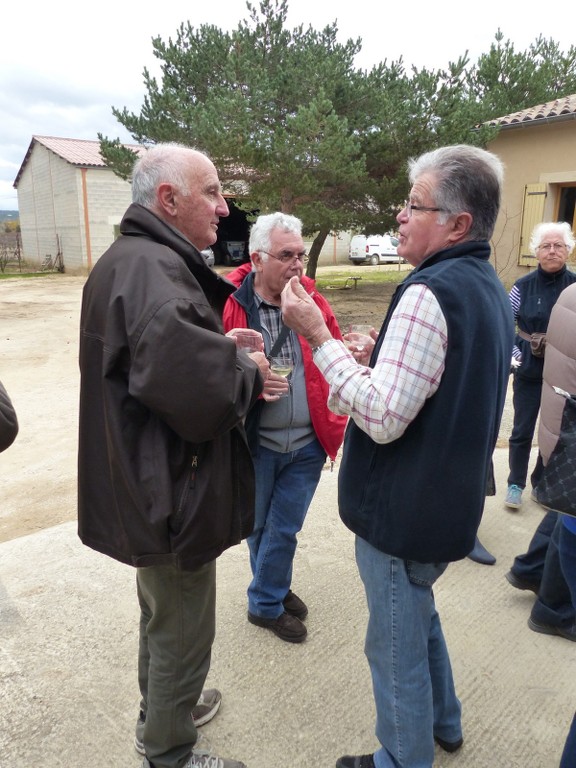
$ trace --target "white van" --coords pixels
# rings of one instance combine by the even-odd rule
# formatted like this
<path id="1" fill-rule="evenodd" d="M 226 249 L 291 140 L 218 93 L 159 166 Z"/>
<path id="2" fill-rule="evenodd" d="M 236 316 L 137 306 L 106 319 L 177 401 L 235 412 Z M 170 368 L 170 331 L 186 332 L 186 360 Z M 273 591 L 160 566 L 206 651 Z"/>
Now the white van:
<path id="1" fill-rule="evenodd" d="M 398 239 L 390 234 L 383 235 L 356 235 L 351 238 L 349 249 L 349 260 L 355 264 L 368 263 L 372 265 L 377 265 L 387 263 L 397 263 L 405 261 L 397 254 Z"/>

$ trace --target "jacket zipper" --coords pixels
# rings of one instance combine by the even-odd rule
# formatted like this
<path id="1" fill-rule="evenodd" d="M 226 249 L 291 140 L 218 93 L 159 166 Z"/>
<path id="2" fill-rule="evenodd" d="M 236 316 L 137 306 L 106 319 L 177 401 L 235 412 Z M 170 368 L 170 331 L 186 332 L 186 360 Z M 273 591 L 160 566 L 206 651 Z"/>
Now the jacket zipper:
<path id="1" fill-rule="evenodd" d="M 189 491 L 195 489 L 196 475 L 198 464 L 198 454 L 194 453 L 191 459 L 189 474 L 189 476 L 185 484 L 180 497 L 176 515 L 180 515 L 183 513 L 185 505 L 189 495 Z"/>

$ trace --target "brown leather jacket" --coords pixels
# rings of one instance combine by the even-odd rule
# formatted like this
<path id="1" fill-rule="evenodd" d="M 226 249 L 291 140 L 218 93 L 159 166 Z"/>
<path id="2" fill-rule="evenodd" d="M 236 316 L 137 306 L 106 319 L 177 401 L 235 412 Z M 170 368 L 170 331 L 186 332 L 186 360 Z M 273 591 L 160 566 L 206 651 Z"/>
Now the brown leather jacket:
<path id="1" fill-rule="evenodd" d="M 221 552 L 250 534 L 253 524 L 254 476 L 242 420 L 263 388 L 257 366 L 244 354 L 237 354 L 234 342 L 223 335 L 221 320 L 222 307 L 234 287 L 211 271 L 191 243 L 147 209 L 132 204 L 121 222 L 122 235 L 96 264 L 84 287 L 81 318 L 80 355 L 81 374 L 78 477 L 79 536 L 86 545 L 134 567 L 172 563 L 191 570 L 217 557 Z"/>

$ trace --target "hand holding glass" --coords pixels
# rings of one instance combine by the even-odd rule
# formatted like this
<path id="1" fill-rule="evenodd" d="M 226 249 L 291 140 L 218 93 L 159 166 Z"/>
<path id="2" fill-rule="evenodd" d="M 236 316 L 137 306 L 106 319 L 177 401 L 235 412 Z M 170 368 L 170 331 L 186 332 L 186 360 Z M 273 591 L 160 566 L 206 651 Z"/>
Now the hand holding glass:
<path id="1" fill-rule="evenodd" d="M 345 335 L 345 340 L 349 342 L 349 348 L 352 348 L 356 351 L 361 352 L 369 345 L 373 345 L 373 340 L 370 334 L 373 326 L 364 324 L 351 324 L 349 327 L 349 332 Z"/>
<path id="2" fill-rule="evenodd" d="M 281 355 L 270 358 L 270 369 L 272 373 L 285 379 L 289 385 L 289 379 L 293 369 L 293 361 L 290 355 L 286 354 Z M 287 396 L 289 393 L 289 386 L 285 390 L 285 391 L 277 393 L 278 397 Z"/>
<path id="3" fill-rule="evenodd" d="M 264 351 L 264 347 L 262 335 L 258 331 L 251 329 L 233 329 L 226 334 L 234 339 L 238 349 L 248 352 L 260 352 Z"/>

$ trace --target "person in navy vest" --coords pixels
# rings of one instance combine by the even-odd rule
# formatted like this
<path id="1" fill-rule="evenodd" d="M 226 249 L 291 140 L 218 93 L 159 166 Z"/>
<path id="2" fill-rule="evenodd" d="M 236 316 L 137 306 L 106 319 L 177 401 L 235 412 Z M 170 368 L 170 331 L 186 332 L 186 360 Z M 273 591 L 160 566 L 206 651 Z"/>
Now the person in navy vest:
<path id="1" fill-rule="evenodd" d="M 365 589 L 369 612 L 365 650 L 371 671 L 377 716 L 376 734 L 381 746 L 374 754 L 340 757 L 336 768 L 431 768 L 436 744 L 450 753 L 462 746 L 461 704 L 456 694 L 448 651 L 434 601 L 433 586 L 450 562 L 465 558 L 473 549 L 483 509 L 490 465 L 504 406 L 514 334 L 513 317 L 507 295 L 489 261 L 491 237 L 499 209 L 503 174 L 502 164 L 494 154 L 465 144 L 436 149 L 409 162 L 410 197 L 396 218 L 400 226 L 398 254 L 416 267 L 397 288 L 380 332 L 368 352 L 332 338 L 316 307 L 294 279 L 282 291 L 283 321 L 307 339 L 314 351 L 314 361 L 330 384 L 329 408 L 350 417 L 339 475 L 339 513 L 346 526 L 355 533 L 356 561 Z"/>
<path id="2" fill-rule="evenodd" d="M 564 222 L 541 222 L 534 228 L 530 241 L 530 249 L 538 263 L 537 268 L 519 278 L 512 287 L 509 297 L 517 327 L 513 353 L 515 362 L 513 384 L 514 423 L 509 442 L 509 467 L 508 486 L 504 505 L 515 513 L 522 505 L 522 495 L 526 483 L 533 441 L 540 405 L 544 359 L 544 353 L 531 350 L 531 334 L 545 334 L 552 309 L 563 290 L 576 281 L 576 274 L 567 268 L 566 263 L 576 244 L 570 223 Z M 538 454 L 535 466 L 530 476 L 531 489 L 537 485 L 543 470 L 542 457 Z M 555 519 L 548 521 L 542 536 L 548 541 L 555 523 Z M 541 560 L 539 574 L 536 569 L 529 576 L 540 579 L 543 565 Z"/>

